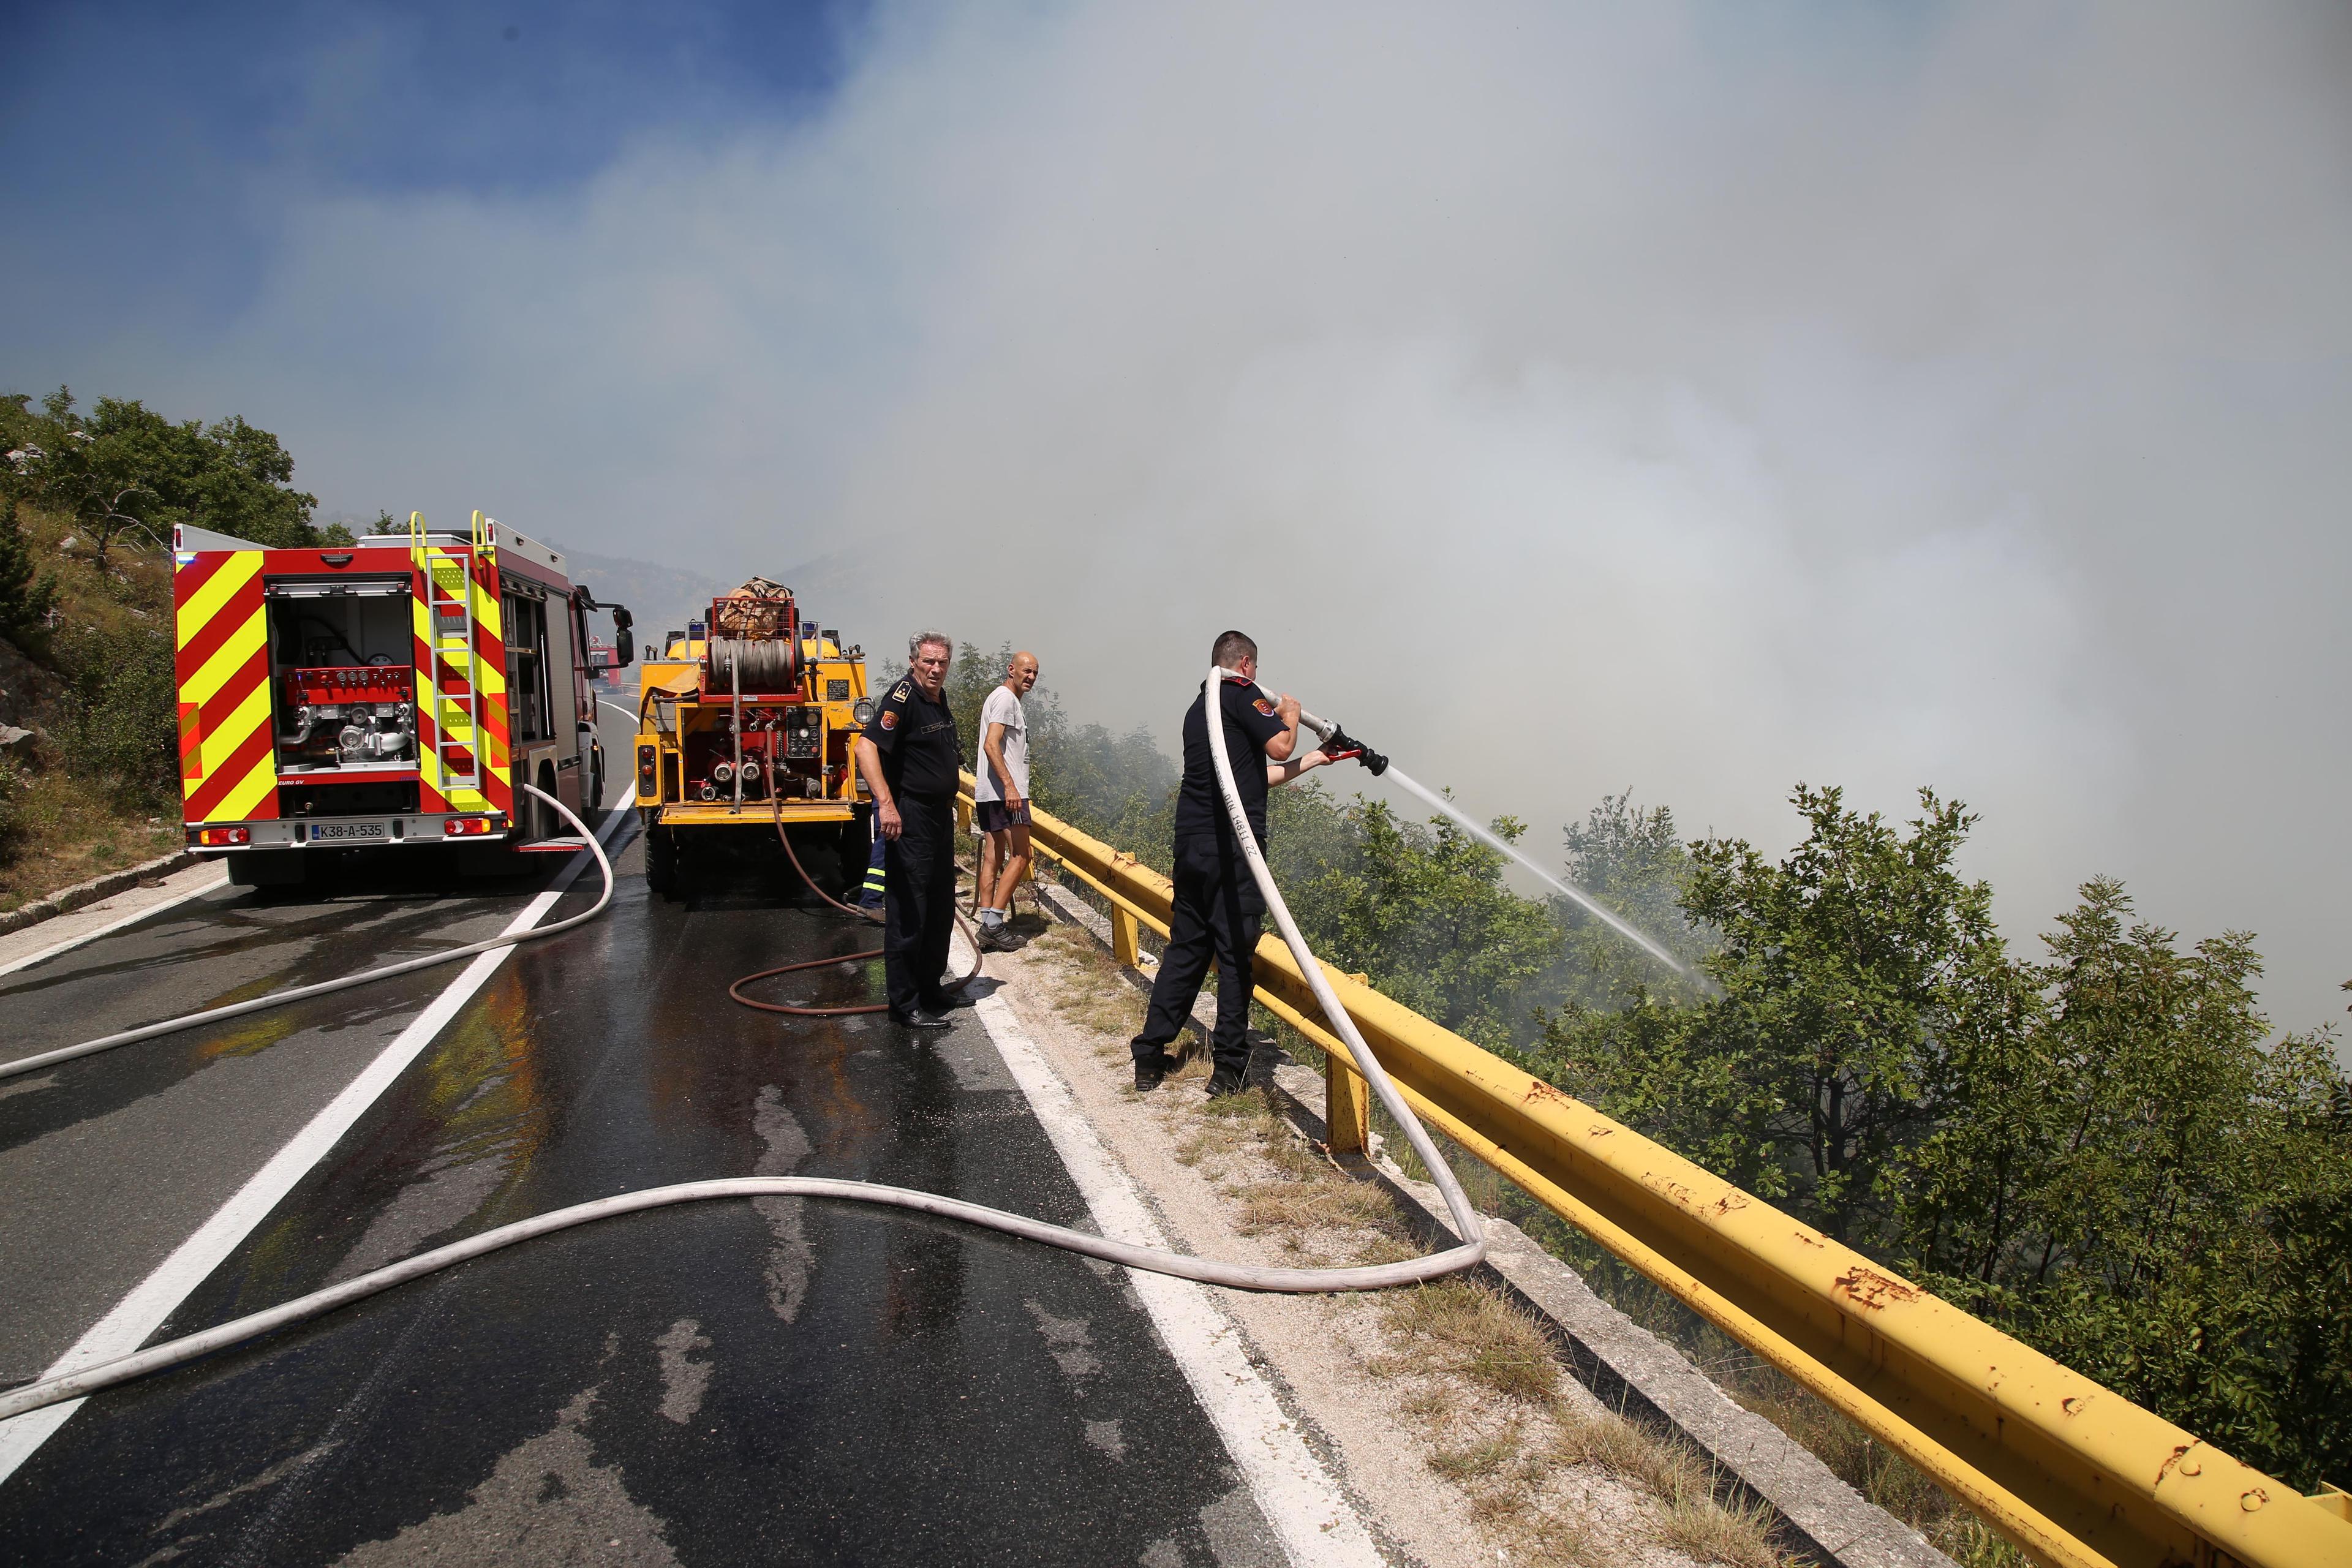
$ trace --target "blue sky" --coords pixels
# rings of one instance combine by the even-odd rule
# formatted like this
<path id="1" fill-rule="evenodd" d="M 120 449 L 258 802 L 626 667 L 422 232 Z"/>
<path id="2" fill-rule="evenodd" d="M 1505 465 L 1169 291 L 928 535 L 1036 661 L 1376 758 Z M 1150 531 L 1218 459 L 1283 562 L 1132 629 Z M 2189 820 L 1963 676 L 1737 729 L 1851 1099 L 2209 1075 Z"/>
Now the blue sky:
<path id="1" fill-rule="evenodd" d="M 92 317 L 125 311 L 159 332 L 202 331 L 244 312 L 278 245 L 289 202 L 335 192 L 456 192 L 491 199 L 529 200 L 589 179 L 632 140 L 658 135 L 690 142 L 735 133 L 748 123 L 789 124 L 814 110 L 841 79 L 861 10 L 850 3 L 639 5 L 583 0 L 568 4 L 75 5 L 16 8 L 0 99 L 0 168 L 5 168 L 11 218 L 0 241 L 0 271 L 15 298 L 38 306 L 17 313 L 5 341 L 10 351 L 72 345 Z"/>

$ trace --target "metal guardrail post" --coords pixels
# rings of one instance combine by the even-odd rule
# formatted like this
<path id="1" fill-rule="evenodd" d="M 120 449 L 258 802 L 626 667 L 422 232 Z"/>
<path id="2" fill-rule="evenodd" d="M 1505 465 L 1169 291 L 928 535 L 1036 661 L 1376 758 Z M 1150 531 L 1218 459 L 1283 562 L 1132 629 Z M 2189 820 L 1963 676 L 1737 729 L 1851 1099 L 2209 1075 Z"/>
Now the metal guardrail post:
<path id="1" fill-rule="evenodd" d="M 1114 961 L 1122 968 L 1139 969 L 1141 955 L 1140 927 L 1135 915 L 1124 908 L 1114 905 L 1109 914 Z"/>
<path id="2" fill-rule="evenodd" d="M 1909 1460 L 2039 1562 L 2087 1568 L 2339 1568 L 2352 1562 L 2352 1528 L 2336 1500 L 2311 1500 L 1926 1291 L 1561 1091 L 1327 965 L 1325 977 L 1419 1116 Z M 1173 889 L 1163 876 L 1037 810 L 1032 844 L 1130 920 L 1165 934 Z M 1280 941 L 1266 939 L 1257 952 L 1258 999 L 1330 1058 L 1327 1084 L 1356 1083 L 1342 1045 L 1323 1027 L 1311 991 Z"/>
<path id="3" fill-rule="evenodd" d="M 1326 1095 L 1325 1116 L 1328 1145 L 1333 1153 L 1367 1153 L 1370 1148 L 1370 1098 L 1364 1079 L 1344 1064 L 1343 1055 L 1326 1051 Z"/>

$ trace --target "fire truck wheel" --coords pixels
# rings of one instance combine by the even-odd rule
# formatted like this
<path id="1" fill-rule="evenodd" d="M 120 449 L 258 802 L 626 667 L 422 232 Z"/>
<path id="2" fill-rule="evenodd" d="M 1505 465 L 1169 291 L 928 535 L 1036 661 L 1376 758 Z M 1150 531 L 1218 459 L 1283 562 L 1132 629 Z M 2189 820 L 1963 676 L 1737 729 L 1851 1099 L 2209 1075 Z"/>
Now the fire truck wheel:
<path id="1" fill-rule="evenodd" d="M 673 830 L 656 826 L 648 831 L 646 839 L 646 873 L 649 889 L 665 899 L 675 901 L 681 896 L 678 847 Z"/>
<path id="2" fill-rule="evenodd" d="M 302 886 L 308 877 L 308 856 L 299 849 L 260 849 L 247 850 L 226 857 L 228 876 L 231 885 L 250 888 Z"/>

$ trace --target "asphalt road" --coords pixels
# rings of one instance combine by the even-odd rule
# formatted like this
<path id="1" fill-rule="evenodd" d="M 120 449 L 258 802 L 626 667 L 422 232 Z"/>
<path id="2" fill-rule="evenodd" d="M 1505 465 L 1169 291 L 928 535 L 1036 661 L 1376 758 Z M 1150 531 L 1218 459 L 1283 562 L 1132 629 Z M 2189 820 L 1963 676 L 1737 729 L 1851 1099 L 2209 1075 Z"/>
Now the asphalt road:
<path id="1" fill-rule="evenodd" d="M 0 1486 L 0 1557 L 47 1563 L 1268 1563 L 1281 1560 L 1259 1511 L 1118 1269 L 919 1216 L 772 1199 L 670 1209 L 530 1242 L 238 1351 L 94 1398 Z M 722 1174 L 800 1173 L 877 1179 L 1084 1225 L 1084 1204 L 972 1014 L 930 1040 L 874 1017 L 816 1023 L 748 1012 L 725 995 L 740 973 L 870 944 L 871 930 L 810 903 L 771 854 L 754 852 L 686 906 L 649 898 L 634 829 L 622 830 L 615 904 L 604 921 L 514 952 L 428 1048 L 172 1317 L 164 1333 L 185 1332 L 506 1221 L 640 1186 Z M 186 1237 L 449 983 L 459 965 L 107 1054 L 0 1087 L 0 1379 L 34 1377 Z M 325 900 L 223 889 L 0 981 L 1 1058 L 26 1055 L 156 1016 L 487 935 L 512 918 L 532 889 L 415 887 Z M 825 973 L 780 997 L 879 999 L 876 965 Z M 592 869 L 555 915 L 593 897 Z"/>

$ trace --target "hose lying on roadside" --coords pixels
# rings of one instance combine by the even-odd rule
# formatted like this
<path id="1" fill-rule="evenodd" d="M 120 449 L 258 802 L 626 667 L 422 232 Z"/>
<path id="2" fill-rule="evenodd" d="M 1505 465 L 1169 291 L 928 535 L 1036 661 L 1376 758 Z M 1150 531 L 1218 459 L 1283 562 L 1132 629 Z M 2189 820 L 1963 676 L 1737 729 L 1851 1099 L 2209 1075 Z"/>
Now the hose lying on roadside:
<path id="1" fill-rule="evenodd" d="M 1207 724 L 1219 784 L 1237 840 L 1282 935 L 1354 1063 L 1436 1182 L 1462 1240 L 1444 1252 L 1395 1263 L 1349 1268 L 1291 1268 L 1221 1262 L 1127 1243 L 937 1194 L 862 1182 L 811 1177 L 747 1177 L 678 1184 L 614 1195 L 498 1227 L 279 1305 L 115 1360 L 0 1394 L 0 1421 L 179 1365 L 459 1263 L 544 1235 L 625 1214 L 709 1199 L 797 1196 L 879 1205 L 954 1219 L 1129 1268 L 1229 1288 L 1270 1292 L 1311 1293 L 1375 1289 L 1418 1283 L 1474 1266 L 1486 1256 L 1484 1229 L 1450 1167 L 1332 993 L 1266 868 L 1238 797 L 1221 721 Z M 1225 672 L 1211 670 L 1208 691 L 1213 702 Z"/>
<path id="2" fill-rule="evenodd" d="M 822 1006 L 763 1002 L 743 994 L 743 987 L 773 976 L 882 958 L 885 951 L 879 946 L 834 957 L 800 962 L 745 974 L 731 984 L 728 993 L 734 1001 L 752 1009 L 791 1016 L 818 1017 L 874 1014 L 887 1011 L 887 1003 Z M 877 924 L 882 923 L 880 915 L 845 903 L 826 892 L 807 871 L 793 847 L 782 816 L 782 796 L 774 795 L 772 802 L 777 835 L 793 867 L 811 890 L 835 909 Z M 960 991 L 980 976 L 982 963 L 976 934 L 959 910 L 954 918 L 973 948 L 973 965 L 969 973 L 948 984 L 948 989 Z"/>
<path id="3" fill-rule="evenodd" d="M 496 949 L 560 934 L 598 916 L 609 904 L 614 889 L 614 869 L 601 844 L 572 809 L 530 784 L 519 786 L 553 807 L 580 834 L 603 875 L 604 888 L 594 905 L 583 912 L 550 924 L 420 956 L 331 981 L 274 992 L 259 997 L 137 1027 L 0 1065 L 0 1080 L 111 1048 L 453 962 Z"/>

